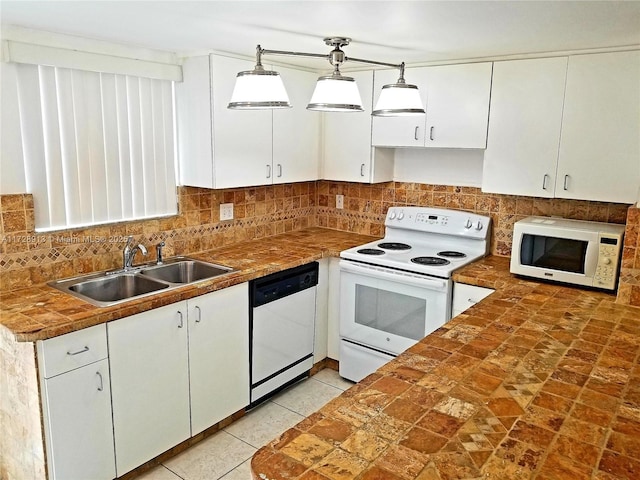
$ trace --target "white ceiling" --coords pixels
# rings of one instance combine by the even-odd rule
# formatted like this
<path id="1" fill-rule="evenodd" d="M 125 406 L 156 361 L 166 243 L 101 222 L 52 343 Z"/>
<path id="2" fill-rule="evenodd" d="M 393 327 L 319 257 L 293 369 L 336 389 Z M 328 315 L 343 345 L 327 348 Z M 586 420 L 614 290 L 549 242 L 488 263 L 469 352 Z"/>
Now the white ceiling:
<path id="1" fill-rule="evenodd" d="M 0 1 L 0 16 L 2 23 L 186 54 L 206 50 L 224 51 L 253 57 L 258 42 L 263 48 L 322 53 L 329 53 L 322 40 L 325 36 L 348 36 L 354 40 L 344 50 L 348 56 L 397 63 L 404 61 L 409 64 L 573 50 L 640 45 L 640 1 L 272 1 Z M 321 60 L 294 59 L 288 62 L 319 68 L 327 68 Z"/>

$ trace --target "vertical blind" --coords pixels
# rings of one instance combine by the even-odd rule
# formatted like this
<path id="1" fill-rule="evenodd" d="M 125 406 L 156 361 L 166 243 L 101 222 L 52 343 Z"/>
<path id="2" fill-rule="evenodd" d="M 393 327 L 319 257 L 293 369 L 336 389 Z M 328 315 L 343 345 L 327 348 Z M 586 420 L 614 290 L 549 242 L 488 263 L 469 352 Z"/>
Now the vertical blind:
<path id="1" fill-rule="evenodd" d="M 174 144 L 174 98 L 172 81 L 48 66 L 15 63 L 6 65 L 16 69 L 20 129 L 27 189 L 34 197 L 36 230 L 42 231 L 177 214 Z"/>

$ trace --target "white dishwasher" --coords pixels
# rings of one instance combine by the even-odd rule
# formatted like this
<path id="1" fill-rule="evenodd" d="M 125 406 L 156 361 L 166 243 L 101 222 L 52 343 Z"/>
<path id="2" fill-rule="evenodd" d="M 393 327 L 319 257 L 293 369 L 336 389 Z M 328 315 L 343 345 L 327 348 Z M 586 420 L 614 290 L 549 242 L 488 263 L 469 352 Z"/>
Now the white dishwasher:
<path id="1" fill-rule="evenodd" d="M 313 363 L 316 292 L 318 280 L 318 262 L 308 264 L 272 274 L 250 282 L 250 316 L 251 408 L 278 391 L 308 375 Z"/>

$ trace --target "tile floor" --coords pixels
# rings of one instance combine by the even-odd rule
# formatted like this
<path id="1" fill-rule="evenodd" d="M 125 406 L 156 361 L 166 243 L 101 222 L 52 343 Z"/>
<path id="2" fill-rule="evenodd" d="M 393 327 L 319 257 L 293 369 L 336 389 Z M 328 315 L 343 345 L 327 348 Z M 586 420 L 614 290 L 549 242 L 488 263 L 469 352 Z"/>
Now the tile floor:
<path id="1" fill-rule="evenodd" d="M 258 449 L 350 387 L 352 383 L 343 379 L 334 370 L 324 369 L 312 377 L 297 383 L 251 411 L 239 420 L 170 460 L 141 476 L 139 480 L 251 480 L 250 459 Z"/>

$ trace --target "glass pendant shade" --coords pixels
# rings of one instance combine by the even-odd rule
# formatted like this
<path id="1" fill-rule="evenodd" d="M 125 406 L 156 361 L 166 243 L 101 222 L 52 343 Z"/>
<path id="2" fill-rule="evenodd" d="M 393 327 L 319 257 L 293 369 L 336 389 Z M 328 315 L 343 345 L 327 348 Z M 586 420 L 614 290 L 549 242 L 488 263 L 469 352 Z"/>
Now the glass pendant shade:
<path id="1" fill-rule="evenodd" d="M 288 96 L 279 73 L 274 71 L 257 69 L 250 71 L 238 72 L 235 85 L 230 102 L 227 108 L 232 109 L 270 109 L 291 108 Z"/>
<path id="2" fill-rule="evenodd" d="M 384 85 L 372 115 L 377 116 L 408 116 L 425 114 L 421 98 L 417 86 L 403 83 L 392 84 Z"/>
<path id="3" fill-rule="evenodd" d="M 311 99 L 307 107 L 310 110 L 332 112 L 359 112 L 363 111 L 362 102 L 356 82 L 353 78 L 340 75 L 320 76 L 319 77 Z"/>

